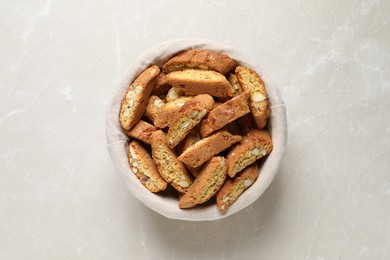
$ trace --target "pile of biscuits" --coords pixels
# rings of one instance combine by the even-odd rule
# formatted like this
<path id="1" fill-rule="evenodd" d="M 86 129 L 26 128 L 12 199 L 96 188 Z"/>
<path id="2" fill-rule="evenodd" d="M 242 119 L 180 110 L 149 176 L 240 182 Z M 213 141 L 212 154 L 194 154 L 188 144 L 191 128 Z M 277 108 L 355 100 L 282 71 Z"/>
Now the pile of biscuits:
<path id="1" fill-rule="evenodd" d="M 252 69 L 239 65 L 231 58 L 225 54 L 209 50 L 191 49 L 178 54 L 170 59 L 160 68 L 154 65 L 143 71 L 130 85 L 122 101 L 119 116 L 122 127 L 131 139 L 128 148 L 128 157 L 130 168 L 144 186 L 151 192 L 159 192 L 165 190 L 169 183 L 178 193 L 180 208 L 190 208 L 203 203 L 215 197 L 218 209 L 223 213 L 237 200 L 239 196 L 255 182 L 259 174 L 259 159 L 269 154 L 272 150 L 271 136 L 265 127 L 270 114 L 268 98 L 265 86 L 259 75 Z"/>

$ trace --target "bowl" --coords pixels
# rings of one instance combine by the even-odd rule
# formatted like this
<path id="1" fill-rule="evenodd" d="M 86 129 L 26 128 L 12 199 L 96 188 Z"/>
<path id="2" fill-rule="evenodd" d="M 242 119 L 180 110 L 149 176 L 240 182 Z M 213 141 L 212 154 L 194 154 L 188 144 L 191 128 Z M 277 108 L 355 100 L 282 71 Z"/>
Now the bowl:
<path id="1" fill-rule="evenodd" d="M 286 109 L 281 95 L 277 87 L 270 79 L 268 74 L 262 71 L 250 57 L 237 49 L 222 43 L 203 39 L 176 39 L 161 43 L 147 50 L 130 63 L 118 83 L 114 85 L 114 91 L 113 96 L 107 108 L 106 121 L 106 133 L 107 147 L 114 166 L 122 179 L 135 197 L 145 205 L 156 212 L 168 218 L 192 221 L 198 221 L 215 220 L 227 217 L 245 208 L 257 200 L 268 187 L 276 175 L 286 146 L 287 133 Z M 128 137 L 121 127 L 118 117 L 122 99 L 128 87 L 138 74 L 151 65 L 155 64 L 160 67 L 170 58 L 180 52 L 189 49 L 209 49 L 227 54 L 239 64 L 253 69 L 260 74 L 265 83 L 269 98 L 271 113 L 267 126 L 273 140 L 273 151 L 265 159 L 259 169 L 260 173 L 256 182 L 240 196 L 236 202 L 224 213 L 220 213 L 215 203 L 210 203 L 190 209 L 179 209 L 177 196 L 170 196 L 165 194 L 152 193 L 145 188 L 130 169 L 127 156 Z"/>

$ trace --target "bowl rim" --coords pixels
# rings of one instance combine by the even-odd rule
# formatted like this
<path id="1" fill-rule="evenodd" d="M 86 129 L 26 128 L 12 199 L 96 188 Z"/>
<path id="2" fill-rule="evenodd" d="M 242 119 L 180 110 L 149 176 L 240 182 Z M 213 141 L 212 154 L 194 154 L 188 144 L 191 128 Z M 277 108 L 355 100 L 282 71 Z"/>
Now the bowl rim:
<path id="1" fill-rule="evenodd" d="M 286 107 L 283 101 L 280 91 L 267 74 L 254 63 L 251 58 L 236 48 L 220 42 L 205 39 L 193 38 L 182 38 L 161 42 L 148 49 L 132 61 L 122 75 L 118 82 L 115 83 L 115 89 L 106 111 L 106 135 L 107 147 L 113 164 L 122 179 L 135 197 L 145 205 L 154 211 L 168 218 L 192 221 L 201 221 L 222 219 L 232 215 L 247 207 L 256 201 L 264 192 L 268 187 L 276 175 L 287 143 L 287 130 Z M 226 54 L 235 60 L 239 65 L 243 65 L 251 68 L 260 74 L 266 86 L 270 102 L 271 116 L 267 124 L 272 138 L 274 148 L 270 155 L 266 158 L 259 169 L 260 173 L 257 181 L 248 190 L 244 192 L 232 206 L 231 205 L 226 213 L 220 213 L 215 205 L 211 205 L 206 207 L 196 207 L 192 209 L 180 209 L 177 205 L 177 199 L 163 197 L 157 194 L 152 193 L 143 186 L 132 172 L 128 164 L 127 157 L 127 152 L 128 138 L 120 125 L 118 117 L 121 101 L 128 87 L 138 74 L 151 65 L 155 64 L 161 67 L 167 59 L 180 52 L 189 49 L 209 49 L 218 51 Z"/>

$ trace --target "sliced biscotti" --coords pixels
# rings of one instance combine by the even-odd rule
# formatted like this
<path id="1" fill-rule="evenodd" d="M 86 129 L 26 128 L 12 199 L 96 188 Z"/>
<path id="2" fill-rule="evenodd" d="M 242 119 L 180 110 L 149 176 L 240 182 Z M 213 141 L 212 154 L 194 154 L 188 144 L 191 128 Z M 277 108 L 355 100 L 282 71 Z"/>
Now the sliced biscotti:
<path id="1" fill-rule="evenodd" d="M 186 69 L 181 71 L 175 71 L 167 74 L 168 83 L 177 88 L 182 89 L 185 95 L 189 95 L 208 94 L 212 96 L 219 97 L 234 97 L 234 90 L 233 88 L 223 74 L 214 71 L 208 70 Z"/>
<path id="2" fill-rule="evenodd" d="M 242 66 L 238 66 L 235 70 L 238 82 L 244 91 L 250 91 L 251 94 L 250 99 L 250 108 L 257 126 L 260 129 L 264 128 L 270 113 L 268 97 L 264 83 L 258 74 L 253 70 L 249 68 Z"/>
<path id="3" fill-rule="evenodd" d="M 243 137 L 239 144 L 238 144 L 231 149 L 227 155 L 228 175 L 233 178 L 236 174 L 244 169 L 253 163 L 257 160 L 271 152 L 273 148 L 271 138 L 268 131 L 260 130 L 256 129 L 251 131 Z"/>
<path id="4" fill-rule="evenodd" d="M 149 154 L 141 144 L 136 141 L 132 141 L 128 147 L 128 158 L 131 170 L 137 177 L 140 181 L 149 191 L 154 192 L 158 192 L 166 189 L 167 183 L 163 180 L 159 174 L 155 164 Z"/>
<path id="5" fill-rule="evenodd" d="M 250 111 L 247 101 L 249 97 L 249 92 L 245 92 L 218 106 L 210 112 L 206 118 L 204 119 L 200 125 L 200 132 L 203 138 L 207 136 L 216 130 L 220 129 L 229 123 L 244 115 L 249 113 Z"/>
<path id="6" fill-rule="evenodd" d="M 153 123 L 155 122 L 158 117 L 159 113 L 161 108 L 164 104 L 163 100 L 158 97 L 158 96 L 153 95 L 149 98 L 145 111 L 145 116 Z"/>
<path id="7" fill-rule="evenodd" d="M 184 194 L 193 181 L 190 175 L 185 167 L 181 162 L 177 160 L 177 156 L 174 151 L 169 148 L 167 144 L 166 137 L 163 131 L 159 130 L 152 134 L 151 139 L 152 157 L 155 162 L 157 166 L 158 171 L 163 179 L 168 183 L 169 183 L 178 191 Z"/>
<path id="8" fill-rule="evenodd" d="M 148 123 L 142 120 L 140 120 L 137 124 L 133 126 L 131 130 L 125 132 L 132 137 L 142 141 L 145 143 L 150 144 L 151 138 L 152 133 L 158 130 L 155 126 Z"/>
<path id="9" fill-rule="evenodd" d="M 218 209 L 222 212 L 226 212 L 229 207 L 237 200 L 239 196 L 255 182 L 259 174 L 258 168 L 256 163 L 249 166 L 237 175 L 234 179 L 230 178 L 227 178 L 223 186 L 218 192 L 216 196 L 216 201 Z"/>
<path id="10" fill-rule="evenodd" d="M 211 109 L 214 103 L 213 98 L 209 95 L 205 94 L 201 94 L 193 98 L 182 107 L 178 113 L 173 119 L 168 131 L 167 136 L 169 146 L 172 148 L 179 144 L 191 130 L 193 128 L 201 121 Z"/>
<path id="11" fill-rule="evenodd" d="M 211 159 L 214 155 L 218 154 L 223 151 L 229 147 L 233 144 L 238 142 L 242 139 L 240 135 L 233 135 L 227 131 L 221 130 L 212 135 L 197 142 L 193 145 L 186 149 L 177 159 L 182 162 L 195 168 L 200 166 L 207 161 Z"/>
<path id="12" fill-rule="evenodd" d="M 224 54 L 215 51 L 207 50 L 191 49 L 178 54 L 169 60 L 164 64 L 162 69 L 165 73 L 169 73 L 173 71 L 188 69 L 196 69 L 213 70 L 218 72 L 224 74 L 232 70 L 237 66 L 235 61 L 228 56 Z"/>
<path id="13" fill-rule="evenodd" d="M 152 94 L 155 95 L 160 96 L 158 95 L 163 95 L 167 94 L 167 93 L 171 87 L 167 81 L 165 72 L 164 74 L 162 71 L 158 76 L 156 80 L 156 83 L 153 89 Z"/>
<path id="14" fill-rule="evenodd" d="M 213 157 L 205 166 L 200 173 L 188 190 L 184 195 L 179 201 L 179 208 L 189 208 L 207 201 L 213 196 L 215 195 L 217 191 L 221 188 L 226 178 L 227 170 L 226 161 L 224 157 Z"/>
<path id="15" fill-rule="evenodd" d="M 230 84 L 231 84 L 234 90 L 234 95 L 236 96 L 240 94 L 242 92 L 243 92 L 239 83 L 236 75 L 231 73 L 232 74 L 229 74 L 228 80 Z"/>
<path id="16" fill-rule="evenodd" d="M 189 97 L 183 96 L 168 102 L 163 105 L 160 110 L 158 116 L 154 122 L 155 126 L 156 126 L 161 129 L 169 126 L 174 118 L 178 114 L 180 110 L 186 103 L 192 99 L 192 97 Z"/>
<path id="17" fill-rule="evenodd" d="M 144 112 L 146 107 L 147 101 L 153 89 L 155 82 L 155 80 L 161 70 L 155 65 L 150 67 L 141 73 L 134 81 L 129 87 L 122 101 L 120 111 L 119 117 L 121 125 L 126 130 L 130 130 L 134 124 L 138 122 L 142 116 Z"/>

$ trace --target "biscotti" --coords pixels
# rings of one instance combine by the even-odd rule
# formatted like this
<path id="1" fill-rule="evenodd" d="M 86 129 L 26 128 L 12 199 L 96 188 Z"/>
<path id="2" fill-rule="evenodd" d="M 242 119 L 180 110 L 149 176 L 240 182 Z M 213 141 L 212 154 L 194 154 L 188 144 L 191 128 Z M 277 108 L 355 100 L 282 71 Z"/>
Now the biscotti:
<path id="1" fill-rule="evenodd" d="M 231 73 L 230 75 L 229 73 L 229 77 L 228 80 L 234 90 L 234 96 L 235 96 L 239 95 L 242 91 L 241 87 L 239 83 L 236 75 Z"/>
<path id="2" fill-rule="evenodd" d="M 200 166 L 207 161 L 210 160 L 213 156 L 218 154 L 223 151 L 229 147 L 233 144 L 238 142 L 241 140 L 241 136 L 237 135 L 233 135 L 226 131 L 222 130 L 212 135 L 197 142 L 193 145 L 186 149 L 178 158 L 178 160 L 186 164 L 196 168 Z"/>
<path id="3" fill-rule="evenodd" d="M 177 156 L 174 151 L 169 148 L 167 143 L 165 134 L 160 130 L 153 132 L 151 139 L 152 157 L 155 162 L 157 166 L 158 171 L 163 179 L 168 183 L 172 185 L 176 190 L 182 193 L 186 192 L 188 188 L 193 182 L 191 177 L 187 170 L 182 163 L 178 161 Z"/>
<path id="4" fill-rule="evenodd" d="M 167 79 L 168 83 L 177 88 L 182 89 L 185 95 L 189 95 L 208 94 L 215 97 L 234 97 L 234 90 L 224 75 L 214 71 L 208 70 L 185 69 L 181 71 L 175 71 L 167 74 Z"/>
<path id="5" fill-rule="evenodd" d="M 220 129 L 229 123 L 246 114 L 250 112 L 247 102 L 249 96 L 249 92 L 245 92 L 218 106 L 209 113 L 207 117 L 203 120 L 200 126 L 200 132 L 203 138 L 216 130 Z"/>
<path id="6" fill-rule="evenodd" d="M 191 49 L 178 54 L 169 60 L 163 65 L 162 69 L 165 73 L 169 73 L 175 71 L 187 69 L 196 69 L 213 70 L 218 72 L 224 74 L 232 70 L 237 66 L 235 61 L 228 56 L 224 54 L 215 51 L 207 50 Z"/>
<path id="7" fill-rule="evenodd" d="M 155 122 L 158 117 L 161 108 L 164 104 L 164 102 L 157 96 L 153 95 L 149 98 L 145 111 L 145 116 L 153 123 Z"/>
<path id="8" fill-rule="evenodd" d="M 216 197 L 216 201 L 218 209 L 222 212 L 226 212 L 229 207 L 237 200 L 239 196 L 255 182 L 259 174 L 259 171 L 256 163 L 249 166 L 237 175 L 234 179 L 230 178 L 227 178 L 223 186 L 218 192 Z"/>
<path id="9" fill-rule="evenodd" d="M 180 110 L 173 120 L 169 128 L 167 136 L 169 145 L 172 148 L 179 144 L 191 130 L 193 128 L 198 124 L 199 124 L 202 119 L 211 109 L 214 103 L 214 101 L 212 97 L 206 94 L 202 94 L 195 97 L 184 105 Z"/>
<path id="10" fill-rule="evenodd" d="M 136 141 L 132 141 L 128 147 L 128 157 L 130 168 L 132 171 L 140 181 L 149 191 L 154 192 L 158 192 L 166 189 L 167 184 L 160 176 L 157 170 L 156 166 L 154 162 L 147 151 L 143 148 L 141 144 Z"/>
<path id="11" fill-rule="evenodd" d="M 122 101 L 120 111 L 119 117 L 121 125 L 125 130 L 129 130 L 139 121 L 142 116 L 144 112 L 146 107 L 147 101 L 153 89 L 155 82 L 155 80 L 161 70 L 158 67 L 154 65 L 142 72 L 129 87 Z"/>
<path id="12" fill-rule="evenodd" d="M 142 141 L 145 143 L 150 144 L 151 137 L 152 133 L 158 130 L 155 126 L 148 123 L 142 120 L 141 120 L 130 130 L 125 132 L 132 137 Z"/>
<path id="13" fill-rule="evenodd" d="M 160 109 L 158 116 L 154 122 L 155 126 L 162 129 L 168 126 L 172 123 L 172 121 L 179 112 L 182 107 L 189 101 L 193 98 L 191 97 L 183 96 L 165 103 Z"/>
<path id="14" fill-rule="evenodd" d="M 257 160 L 270 153 L 272 149 L 272 143 L 270 135 L 267 131 L 259 130 L 256 129 L 251 131 L 243 137 L 241 141 L 230 150 L 226 158 L 228 167 L 228 175 L 233 178 L 236 174 L 245 168 L 253 163 Z"/>
<path id="15" fill-rule="evenodd" d="M 213 157 L 205 166 L 188 190 L 180 200 L 179 205 L 180 208 L 189 208 L 207 201 L 213 196 L 215 195 L 217 191 L 221 188 L 226 178 L 227 169 L 225 157 Z"/>
<path id="16" fill-rule="evenodd" d="M 265 125 L 270 114 L 270 111 L 268 101 L 268 96 L 265 87 L 264 83 L 258 74 L 253 70 L 249 68 L 242 66 L 238 66 L 235 71 L 236 71 L 237 79 L 240 85 L 244 91 L 250 91 L 251 94 L 250 99 L 250 108 L 257 126 L 260 129 L 264 128 Z"/>

